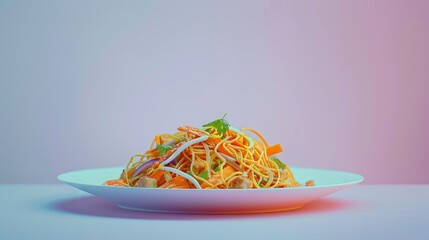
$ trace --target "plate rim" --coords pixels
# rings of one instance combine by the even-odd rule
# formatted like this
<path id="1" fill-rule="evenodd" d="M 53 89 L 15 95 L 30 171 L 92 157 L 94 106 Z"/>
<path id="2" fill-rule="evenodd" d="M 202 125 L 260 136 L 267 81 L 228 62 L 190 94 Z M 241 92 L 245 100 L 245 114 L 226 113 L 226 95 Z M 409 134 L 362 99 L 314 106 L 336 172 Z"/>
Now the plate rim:
<path id="1" fill-rule="evenodd" d="M 223 191 L 262 191 L 289 191 L 294 190 L 324 188 L 341 187 L 350 185 L 354 185 L 362 182 L 366 179 L 361 175 L 356 173 L 345 171 L 336 170 L 320 168 L 313 168 L 303 167 L 289 166 L 290 170 L 296 169 L 315 170 L 329 172 L 333 172 L 352 175 L 356 176 L 356 180 L 352 181 L 334 184 L 319 185 L 311 186 L 302 186 L 290 188 L 269 188 L 251 189 L 174 189 L 152 188 L 124 187 L 120 186 L 110 186 L 99 184 L 91 184 L 74 182 L 63 179 L 67 175 L 84 171 L 104 170 L 113 169 L 118 169 L 125 168 L 122 166 L 114 166 L 110 167 L 92 168 L 68 171 L 57 175 L 57 180 L 58 180 L 69 185 L 75 184 L 94 187 L 101 187 L 122 189 L 126 189 L 129 191 L 149 191 L 147 190 L 156 191 L 180 191 L 201 192 L 201 190 L 205 192 L 214 191 L 212 192 Z"/>

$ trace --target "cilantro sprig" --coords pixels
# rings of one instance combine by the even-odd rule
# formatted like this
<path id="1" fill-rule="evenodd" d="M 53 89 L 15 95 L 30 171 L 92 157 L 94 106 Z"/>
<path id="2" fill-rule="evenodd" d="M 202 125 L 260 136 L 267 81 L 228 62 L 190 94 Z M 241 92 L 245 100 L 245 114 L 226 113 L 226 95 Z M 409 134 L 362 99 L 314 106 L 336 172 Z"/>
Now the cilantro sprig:
<path id="1" fill-rule="evenodd" d="M 158 150 L 158 155 L 160 155 L 160 156 L 165 154 L 168 150 L 172 149 L 174 147 L 167 145 L 156 145 L 156 149 Z"/>
<path id="2" fill-rule="evenodd" d="M 223 117 L 219 119 L 213 121 L 203 125 L 204 128 L 205 126 L 207 129 L 214 128 L 218 131 L 217 132 L 221 135 L 222 139 L 228 130 L 230 126 L 228 122 L 224 119 L 226 115 L 226 112 Z"/>
<path id="3" fill-rule="evenodd" d="M 283 162 L 282 162 L 275 156 L 271 156 L 270 159 L 276 163 L 280 169 L 284 170 L 286 166 Z"/>

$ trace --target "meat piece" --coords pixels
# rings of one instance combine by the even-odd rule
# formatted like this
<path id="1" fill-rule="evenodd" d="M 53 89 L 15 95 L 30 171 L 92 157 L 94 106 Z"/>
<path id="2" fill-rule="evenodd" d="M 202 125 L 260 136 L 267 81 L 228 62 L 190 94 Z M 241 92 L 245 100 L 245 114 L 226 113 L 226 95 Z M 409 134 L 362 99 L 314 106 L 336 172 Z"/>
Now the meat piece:
<path id="1" fill-rule="evenodd" d="M 236 189 L 245 189 L 252 188 L 253 184 L 251 180 L 243 177 L 238 177 L 234 183 L 233 183 L 231 188 Z"/>
<path id="2" fill-rule="evenodd" d="M 144 176 L 138 180 L 137 185 L 138 187 L 149 188 L 156 188 L 157 186 L 157 181 L 156 179 Z"/>

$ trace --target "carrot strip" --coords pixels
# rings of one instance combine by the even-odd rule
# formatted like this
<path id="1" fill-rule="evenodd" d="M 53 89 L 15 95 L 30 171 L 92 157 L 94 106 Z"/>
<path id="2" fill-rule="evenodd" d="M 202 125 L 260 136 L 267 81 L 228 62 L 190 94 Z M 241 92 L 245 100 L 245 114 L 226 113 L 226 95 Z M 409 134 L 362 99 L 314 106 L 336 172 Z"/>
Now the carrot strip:
<path id="1" fill-rule="evenodd" d="M 221 140 L 217 138 L 208 138 L 206 141 L 207 143 L 211 145 L 216 146 Z M 229 152 L 221 145 L 218 147 L 218 151 L 229 156 L 233 157 L 233 155 Z"/>
<path id="2" fill-rule="evenodd" d="M 106 185 L 109 186 L 127 186 L 126 180 L 124 179 L 112 179 L 114 180 L 109 180 L 103 183 Z"/>
<path id="3" fill-rule="evenodd" d="M 249 128 L 243 128 L 242 131 L 246 131 L 246 130 L 251 132 L 253 133 L 260 138 L 265 146 L 268 147 L 268 143 L 267 142 L 260 133 L 253 129 Z"/>
<path id="4" fill-rule="evenodd" d="M 206 141 L 207 144 L 215 146 L 220 142 L 220 139 L 216 138 L 208 138 Z"/>
<path id="5" fill-rule="evenodd" d="M 189 183 L 188 185 L 187 179 L 181 176 L 176 176 L 169 181 L 160 186 L 159 188 L 190 188 Z"/>
<path id="6" fill-rule="evenodd" d="M 155 137 L 155 141 L 157 145 L 161 145 L 161 140 L 159 135 L 156 135 Z"/>
<path id="7" fill-rule="evenodd" d="M 157 170 L 159 171 L 156 171 L 149 175 L 149 177 L 153 178 L 159 181 L 161 178 L 162 177 L 164 176 L 164 172 L 161 170 Z"/>
<path id="8" fill-rule="evenodd" d="M 280 144 L 277 144 L 270 146 L 266 148 L 267 154 L 269 156 L 276 154 L 277 154 L 283 151 L 283 150 Z"/>
<path id="9" fill-rule="evenodd" d="M 241 137 L 236 141 L 231 144 L 241 147 L 244 147 L 245 145 L 244 144 L 243 137 L 239 136 Z"/>
<path id="10" fill-rule="evenodd" d="M 223 147 L 223 145 L 220 145 L 217 150 L 222 153 L 227 155 L 231 157 L 233 157 L 233 154 L 232 154 Z"/>
<path id="11" fill-rule="evenodd" d="M 131 178 L 134 173 L 135 169 L 136 171 L 137 165 L 134 166 L 128 170 L 127 174 L 129 179 L 130 178 Z"/>
<path id="12" fill-rule="evenodd" d="M 225 178 L 226 178 L 232 174 L 236 171 L 233 167 L 229 166 L 227 166 L 223 168 L 223 173 Z"/>

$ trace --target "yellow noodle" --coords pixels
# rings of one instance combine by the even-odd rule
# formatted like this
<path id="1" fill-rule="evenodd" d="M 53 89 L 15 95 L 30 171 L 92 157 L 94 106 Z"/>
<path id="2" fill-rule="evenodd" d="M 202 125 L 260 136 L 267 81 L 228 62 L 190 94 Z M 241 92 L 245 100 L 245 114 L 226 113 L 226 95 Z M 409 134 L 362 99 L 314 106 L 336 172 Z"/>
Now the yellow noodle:
<path id="1" fill-rule="evenodd" d="M 177 155 L 176 159 L 168 166 L 173 167 L 185 173 L 188 173 L 207 189 L 224 189 L 234 187 L 235 182 L 242 178 L 246 178 L 251 181 L 254 188 L 298 187 L 302 185 L 296 181 L 289 167 L 285 164 L 282 168 L 267 155 L 267 142 L 260 134 L 251 129 L 244 129 L 253 132 L 259 137 L 256 139 L 252 138 L 244 133 L 228 130 L 224 135 L 219 133 L 215 127 L 204 128 L 206 132 L 196 128 L 184 126 L 179 128 L 179 132 L 172 134 L 161 134 L 156 137 L 160 140 L 161 144 L 177 145 L 162 156 L 158 156 L 159 152 L 155 150 L 155 138 L 152 142 L 148 151 L 144 153 L 132 156 L 128 162 L 120 178 L 129 186 L 135 186 L 141 177 L 153 174 L 160 170 L 160 163 L 176 151 L 183 143 L 208 134 L 208 139 L 187 147 Z M 145 162 L 160 157 L 161 160 L 142 172 L 135 174 L 136 169 Z M 222 154 L 228 155 L 234 159 L 237 166 L 228 162 Z M 176 177 L 181 177 L 176 174 L 167 175 L 167 180 Z M 231 167 L 236 170 L 229 170 L 227 176 L 225 170 Z M 166 178 L 165 172 L 161 177 Z M 194 187 L 193 183 L 188 186 Z"/>

